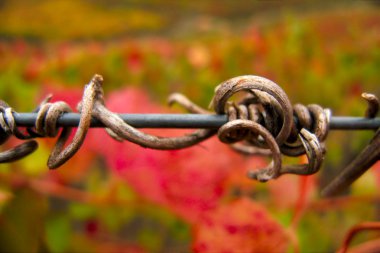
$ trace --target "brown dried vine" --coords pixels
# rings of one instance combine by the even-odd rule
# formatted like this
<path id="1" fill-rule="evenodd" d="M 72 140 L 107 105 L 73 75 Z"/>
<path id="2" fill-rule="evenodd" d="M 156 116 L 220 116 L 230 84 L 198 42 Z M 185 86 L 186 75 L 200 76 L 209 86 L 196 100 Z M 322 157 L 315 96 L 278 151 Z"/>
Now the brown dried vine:
<path id="1" fill-rule="evenodd" d="M 9 107 L 8 104 L 0 100 L 0 145 L 4 144 L 12 135 L 16 136 L 18 138 L 23 140 L 32 138 L 32 136 L 23 134 L 18 130 L 13 117 L 13 113 L 12 108 Z M 6 163 L 16 161 L 23 158 L 28 155 L 35 151 L 38 147 L 37 141 L 32 140 L 23 143 L 15 147 L 5 151 L 0 152 L 0 163 Z"/>
<path id="2" fill-rule="evenodd" d="M 48 160 L 48 167 L 53 169 L 62 165 L 78 151 L 84 140 L 91 123 L 91 118 L 95 118 L 105 125 L 109 135 L 119 141 L 127 140 L 144 147 L 164 150 L 185 148 L 195 145 L 216 134 L 222 142 L 230 144 L 233 149 L 244 154 L 257 155 L 272 155 L 272 161 L 266 168 L 248 173 L 248 177 L 261 181 L 266 181 L 287 173 L 305 175 L 316 173 L 320 168 L 323 161 L 325 151 L 323 142 L 327 136 L 328 128 L 329 112 L 318 105 L 311 105 L 307 106 L 299 105 L 292 106 L 284 91 L 275 83 L 265 78 L 256 76 L 244 76 L 233 78 L 222 83 L 216 87 L 214 96 L 210 105 L 217 114 L 227 114 L 230 121 L 218 129 L 200 129 L 184 136 L 172 137 L 162 137 L 147 134 L 133 127 L 122 120 L 119 115 L 108 110 L 105 104 L 102 86 L 103 78 L 96 74 L 85 88 L 82 100 L 78 108 L 81 114 L 79 126 L 72 141 L 64 148 L 71 130 L 70 128 L 63 128 Z M 27 139 L 39 137 L 54 137 L 58 135 L 57 121 L 62 114 L 71 111 L 67 104 L 63 102 L 50 103 L 47 97 L 37 109 L 38 117 L 34 127 L 26 129 L 26 134 L 20 132 L 14 122 L 12 109 L 4 102 L 0 102 L 0 144 L 4 143 L 12 134 L 20 139 Z M 10 162 L 28 155 L 37 148 L 37 144 L 32 140 L 10 150 L 0 153 L 0 162 Z M 181 94 L 176 93 L 170 96 L 169 104 L 178 103 L 192 113 L 211 114 L 211 112 L 198 106 Z M 298 156 L 307 154 L 308 164 L 282 165 L 282 155 Z M 243 97 L 238 101 L 234 98 L 237 93 L 244 93 Z M 372 96 L 367 95 L 369 104 L 374 104 Z M 368 111 L 368 115 L 374 115 L 373 111 Z"/>
<path id="3" fill-rule="evenodd" d="M 373 137 L 370 141 L 368 145 L 355 157 L 353 161 L 344 168 L 322 191 L 322 196 L 331 196 L 336 195 L 346 188 L 356 180 L 375 164 L 380 158 L 380 129 L 378 129 Z M 380 101 L 375 95 L 367 93 L 363 93 L 362 96 L 366 101 L 368 105 L 365 114 L 366 118 L 374 118 L 378 114 L 380 106 Z"/>

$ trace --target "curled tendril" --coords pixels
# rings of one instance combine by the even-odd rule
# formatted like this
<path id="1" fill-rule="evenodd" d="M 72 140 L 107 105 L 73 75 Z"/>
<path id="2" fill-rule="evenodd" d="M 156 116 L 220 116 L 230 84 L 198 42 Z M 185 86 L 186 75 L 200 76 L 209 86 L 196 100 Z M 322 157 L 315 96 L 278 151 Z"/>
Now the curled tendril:
<path id="1" fill-rule="evenodd" d="M 33 141 L 28 141 L 8 150 L 1 152 L 0 153 L 0 163 L 7 163 L 16 161 L 25 157 L 32 153 L 38 148 L 38 144 L 37 142 L 32 140 Z"/>
<path id="2" fill-rule="evenodd" d="M 34 128 L 27 128 L 27 133 L 23 133 L 17 129 L 13 116 L 13 110 L 4 102 L 0 102 L 0 127 L 1 125 L 0 138 L 1 144 L 5 142 L 12 134 L 20 139 L 27 139 L 39 137 L 54 137 L 58 135 L 59 131 L 57 124 L 59 117 L 64 113 L 73 111 L 65 102 L 61 102 L 50 103 L 51 96 L 48 96 L 35 111 L 38 112 Z M 71 128 L 63 128 L 50 156 L 49 156 L 47 165 L 51 169 L 57 168 L 63 164 L 73 156 L 78 151 L 84 140 L 91 123 L 92 111 L 94 105 L 95 93 L 93 87 L 98 82 L 102 81 L 101 76 L 95 75 L 85 89 L 83 96 L 81 109 L 82 111 L 78 128 L 71 143 L 64 148 L 64 146 L 71 132 Z M 7 162 L 14 161 L 28 155 L 38 147 L 36 141 L 30 141 L 10 150 L 0 153 L 0 162 Z"/>
<path id="3" fill-rule="evenodd" d="M 213 112 L 204 109 L 191 101 L 185 96 L 182 94 L 178 93 L 174 93 L 170 95 L 168 99 L 168 105 L 171 106 L 176 103 L 180 105 L 185 108 L 188 112 L 192 113 L 201 114 L 210 114 Z"/>
<path id="4" fill-rule="evenodd" d="M 4 101 L 0 101 L 0 141 L 0 145 L 4 143 L 8 140 L 10 136 L 16 134 L 23 139 L 27 139 L 27 136 L 23 135 L 17 128 L 15 122 L 12 112 L 12 110 Z M 0 152 L 0 163 L 6 163 L 16 161 L 23 158 L 28 155 L 34 152 L 38 147 L 37 141 L 32 140 L 23 143 L 6 151 Z"/>
<path id="5" fill-rule="evenodd" d="M 366 100 L 368 104 L 367 108 L 365 112 L 365 117 L 370 118 L 375 118 L 378 113 L 380 105 L 379 99 L 373 94 L 367 93 L 362 93 L 362 97 Z"/>
<path id="6" fill-rule="evenodd" d="M 270 104 L 270 101 L 275 101 L 280 105 L 276 106 L 266 106 L 269 112 L 274 114 L 276 108 L 282 109 L 281 118 L 276 119 L 276 122 L 280 122 L 281 127 L 275 138 L 277 143 L 280 145 L 285 142 L 289 135 L 291 130 L 291 124 L 293 120 L 291 104 L 284 91 L 275 83 L 265 78 L 257 76 L 241 76 L 226 81 L 216 87 L 214 96 L 210 105 L 214 108 L 215 112 L 219 114 L 224 114 L 227 102 L 230 97 L 236 93 L 241 91 L 245 91 L 257 97 L 259 101 L 266 100 L 262 104 Z M 258 95 L 266 92 L 266 96 Z"/>
<path id="7" fill-rule="evenodd" d="M 249 172 L 249 177 L 261 181 L 266 181 L 288 173 L 305 175 L 317 172 L 322 164 L 325 152 L 322 141 L 326 138 L 328 130 L 328 116 L 325 110 L 317 105 L 296 105 L 293 110 L 285 93 L 278 85 L 267 79 L 255 76 L 243 76 L 228 80 L 218 86 L 211 104 L 217 113 L 227 113 L 230 122 L 220 128 L 218 134 L 222 142 L 229 143 L 236 151 L 247 154 L 272 155 L 272 161 L 268 167 L 260 170 Z M 291 156 L 307 155 L 308 164 L 298 165 L 281 165 L 281 153 Z M 228 102 L 233 95 L 242 91 L 246 92 L 246 96 L 239 102 Z M 299 122 L 293 121 L 294 116 Z M 239 122 L 233 125 L 231 122 Z"/>
<path id="8" fill-rule="evenodd" d="M 328 130 L 329 113 L 318 105 L 311 105 L 307 106 L 299 105 L 292 106 L 284 91 L 275 83 L 267 79 L 256 76 L 244 76 L 233 78 L 222 83 L 216 87 L 214 96 L 210 105 L 218 114 L 228 114 L 228 122 L 218 130 L 212 129 L 200 129 L 184 136 L 172 137 L 163 137 L 146 134 L 123 121 L 118 114 L 112 112 L 105 107 L 104 95 L 102 87 L 103 79 L 100 75 L 95 75 L 85 88 L 82 100 L 78 106 L 81 116 L 78 128 L 72 141 L 65 147 L 66 143 L 71 132 L 71 128 L 63 128 L 48 160 L 48 168 L 56 168 L 62 165 L 78 151 L 84 140 L 91 123 L 91 119 L 95 118 L 105 125 L 107 133 L 113 138 L 119 141 L 127 140 L 144 147 L 164 150 L 185 148 L 196 144 L 208 138 L 217 133 L 220 140 L 225 143 L 230 144 L 233 149 L 241 153 L 247 154 L 272 155 L 272 161 L 266 168 L 248 173 L 248 177 L 261 181 L 266 181 L 287 173 L 300 174 L 304 175 L 314 173 L 318 171 L 322 163 L 324 154 L 323 141 L 326 137 Z M 56 137 L 60 131 L 57 123 L 61 114 L 73 111 L 65 102 L 49 103 L 51 96 L 48 96 L 35 111 L 38 115 L 34 128 L 27 128 L 25 133 L 18 130 L 13 117 L 14 111 L 4 102 L 0 101 L 0 144 L 4 143 L 12 134 L 20 139 L 28 139 L 38 137 Z M 0 162 L 10 161 L 21 158 L 33 151 L 38 146 L 33 142 L 27 142 L 13 149 L 0 153 Z M 198 106 L 179 93 L 175 93 L 168 98 L 169 105 L 176 103 L 182 106 L 192 113 L 207 114 L 211 112 Z M 308 160 L 308 164 L 298 165 L 282 165 L 282 155 L 297 156 L 306 153 Z M 367 114 L 372 116 L 379 107 L 375 100 L 369 95 L 364 95 L 372 109 Z M 235 94 L 243 92 L 247 94 L 239 101 L 229 101 Z"/>
<path id="9" fill-rule="evenodd" d="M 303 147 L 305 150 L 307 156 L 308 162 L 307 164 L 303 164 L 289 165 L 285 166 L 281 169 L 280 174 L 289 174 L 308 175 L 316 173 L 319 169 L 324 159 L 325 150 L 323 145 L 319 141 L 316 135 L 303 128 L 299 134 L 299 138 L 302 143 Z"/>
<path id="10" fill-rule="evenodd" d="M 229 133 L 230 138 L 232 138 L 230 144 L 231 148 L 240 153 L 248 155 L 256 155 L 267 156 L 271 155 L 271 150 L 266 148 L 259 147 L 252 143 L 252 140 L 256 140 L 259 135 L 258 133 L 252 131 L 248 131 L 241 129 L 237 129 L 234 131 Z M 228 103 L 227 108 L 227 112 L 229 121 L 240 119 L 248 120 L 259 123 L 262 115 L 258 112 L 257 107 L 252 104 L 247 106 L 243 104 L 237 105 L 233 103 Z"/>
<path id="11" fill-rule="evenodd" d="M 227 123 L 220 128 L 218 132 L 218 136 L 221 141 L 228 144 L 232 142 L 239 141 L 235 137 L 230 135 L 242 130 L 248 131 L 258 135 L 262 136 L 266 142 L 270 150 L 273 157 L 272 163 L 264 169 L 257 171 L 251 171 L 247 174 L 250 178 L 255 179 L 262 182 L 265 182 L 271 179 L 276 178 L 280 175 L 280 172 L 282 161 L 281 155 L 279 147 L 276 142 L 271 133 L 265 128 L 261 125 L 255 122 L 249 120 L 245 120 L 237 119 L 238 120 L 233 120 Z"/>
<path id="12" fill-rule="evenodd" d="M 104 94 L 101 86 L 102 82 L 98 82 L 92 88 L 96 95 L 92 116 L 100 121 L 120 139 L 126 140 L 148 148 L 164 150 L 185 148 L 196 144 L 210 137 L 215 134 L 216 130 L 210 129 L 201 129 L 189 134 L 178 137 L 161 137 L 148 134 L 142 132 L 123 121 L 118 114 L 112 112 L 107 109 L 104 104 Z M 180 101 L 178 97 L 173 100 Z"/>
<path id="13" fill-rule="evenodd" d="M 306 153 L 305 145 L 302 141 L 302 138 L 298 138 L 301 131 L 303 129 L 307 130 L 315 134 L 317 139 L 322 142 L 326 139 L 328 131 L 328 124 L 329 126 L 328 117 L 328 113 L 321 106 L 314 104 L 306 106 L 297 103 L 294 107 L 294 117 L 298 120 L 298 124 L 294 123 L 291 135 L 295 133 L 297 134 L 296 140 L 294 142 L 294 137 L 290 136 L 287 141 L 281 147 L 281 152 L 286 155 L 291 156 L 298 156 Z"/>
<path id="14" fill-rule="evenodd" d="M 81 117 L 79 123 L 78 128 L 75 134 L 71 143 L 67 145 L 67 147 L 63 148 L 66 142 L 71 131 L 71 129 L 65 128 L 58 139 L 54 148 L 48 160 L 48 167 L 52 169 L 59 167 L 72 157 L 79 149 L 83 143 L 91 123 L 92 112 L 94 107 L 96 95 L 96 88 L 104 79 L 99 75 L 95 75 L 90 82 L 85 88 L 80 108 L 81 113 Z M 51 108 L 51 118 L 48 118 L 49 114 L 47 114 L 46 119 L 46 126 L 56 125 L 59 116 L 63 113 L 68 111 L 67 106 L 63 104 L 59 104 L 56 108 Z M 50 131 L 55 132 L 55 127 Z"/>

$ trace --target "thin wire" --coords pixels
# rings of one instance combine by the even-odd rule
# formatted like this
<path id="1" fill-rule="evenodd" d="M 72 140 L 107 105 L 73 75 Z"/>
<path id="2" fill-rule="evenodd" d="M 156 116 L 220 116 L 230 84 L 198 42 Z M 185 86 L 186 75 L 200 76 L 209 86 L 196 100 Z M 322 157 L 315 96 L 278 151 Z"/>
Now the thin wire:
<path id="1" fill-rule="evenodd" d="M 4 142 L 11 134 L 20 139 L 39 137 L 54 137 L 59 133 L 58 128 L 63 128 L 48 159 L 48 167 L 52 169 L 59 167 L 72 157 L 80 148 L 90 127 L 104 127 L 109 135 L 118 141 L 128 141 L 146 148 L 165 150 L 181 149 L 193 146 L 215 135 L 224 143 L 228 144 L 238 152 L 253 155 L 272 155 L 272 162 L 264 168 L 247 172 L 249 177 L 261 181 L 267 181 L 288 173 L 302 175 L 310 175 L 319 171 L 326 152 L 324 143 L 329 129 L 376 129 L 380 127 L 380 118 L 375 118 L 380 107 L 379 99 L 375 95 L 366 93 L 361 96 L 368 102 L 365 118 L 345 117 L 331 117 L 331 111 L 316 104 L 305 105 L 299 104 L 292 105 L 285 92 L 275 82 L 262 77 L 249 75 L 232 78 L 218 85 L 210 104 L 215 114 L 198 106 L 181 94 L 173 94 L 169 100 L 170 104 L 176 103 L 187 110 L 189 114 L 116 114 L 106 107 L 102 86 L 103 80 L 102 76 L 95 74 L 91 80 L 85 87 L 82 99 L 78 105 L 79 113 L 72 113 L 63 102 L 49 103 L 49 99 L 44 102 L 32 113 L 17 113 L 5 103 L 0 100 L 0 141 Z M 153 136 L 136 128 L 196 128 L 196 131 L 173 137 Z M 12 153 L 1 152 L 4 161 L 11 161 L 14 157 L 21 158 L 29 154 L 35 148 L 26 142 L 27 152 L 16 150 Z M 307 156 L 308 162 L 304 164 L 283 164 L 282 159 L 283 155 L 297 157 L 304 154 Z M 78 128 L 74 137 L 67 146 L 69 132 L 72 127 Z M 246 93 L 239 102 L 231 98 L 237 93 Z M 376 158 L 370 148 L 363 158 L 367 158 L 367 154 Z M 368 168 L 367 163 L 363 163 L 363 171 Z M 27 128 L 18 130 L 22 126 Z"/>
<path id="2" fill-rule="evenodd" d="M 225 115 L 190 114 L 119 114 L 123 121 L 137 128 L 190 128 L 219 128 L 228 122 L 228 117 Z M 329 124 L 329 130 L 374 130 L 380 127 L 380 118 L 349 117 L 339 116 L 331 116 Z M 38 113 L 14 113 L 14 118 L 17 126 L 29 127 L 33 127 L 37 118 Z M 77 127 L 81 116 L 79 113 L 65 113 L 60 116 L 57 122 L 58 127 Z M 104 127 L 104 125 L 98 120 L 92 117 L 91 124 L 91 128 Z"/>

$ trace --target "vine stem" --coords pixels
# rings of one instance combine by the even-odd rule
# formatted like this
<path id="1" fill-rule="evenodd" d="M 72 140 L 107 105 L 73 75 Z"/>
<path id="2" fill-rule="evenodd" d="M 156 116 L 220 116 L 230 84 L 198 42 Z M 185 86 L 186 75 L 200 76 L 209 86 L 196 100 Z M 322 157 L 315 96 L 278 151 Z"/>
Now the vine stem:
<path id="1" fill-rule="evenodd" d="M 341 253 L 346 253 L 348 249 L 350 243 L 353 239 L 355 235 L 363 231 L 368 231 L 373 230 L 371 231 L 376 231 L 380 230 L 380 223 L 378 222 L 365 222 L 358 224 L 351 228 L 347 234 L 346 235 L 345 239 L 341 248 L 336 252 Z"/>

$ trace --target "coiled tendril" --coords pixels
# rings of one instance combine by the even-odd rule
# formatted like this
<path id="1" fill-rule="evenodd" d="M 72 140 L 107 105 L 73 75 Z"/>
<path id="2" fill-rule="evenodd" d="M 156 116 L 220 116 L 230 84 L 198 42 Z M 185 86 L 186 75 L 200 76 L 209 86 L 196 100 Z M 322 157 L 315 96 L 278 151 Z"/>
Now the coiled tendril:
<path id="1" fill-rule="evenodd" d="M 327 134 L 328 126 L 328 118 L 325 111 L 319 106 L 315 105 L 306 106 L 296 105 L 294 111 L 284 91 L 275 83 L 265 78 L 256 76 L 242 76 L 225 81 L 216 88 L 212 104 L 215 111 L 220 114 L 228 113 L 230 122 L 219 129 L 218 136 L 222 142 L 233 144 L 234 149 L 247 154 L 271 154 L 273 158 L 268 167 L 258 171 L 249 171 L 248 177 L 261 181 L 266 181 L 287 173 L 307 175 L 318 171 L 322 163 L 324 155 L 324 149 L 320 142 L 324 140 Z M 309 163 L 304 165 L 282 165 L 281 153 L 290 156 L 298 156 L 306 153 Z M 235 94 L 243 91 L 247 94 L 241 101 L 232 103 L 226 102 Z M 244 141 L 238 145 L 234 143 Z M 297 122 L 292 119 L 296 118 Z"/>
<path id="2" fill-rule="evenodd" d="M 62 165 L 78 151 L 84 140 L 91 123 L 91 118 L 96 118 L 105 125 L 110 136 L 120 141 L 125 140 L 132 142 L 144 147 L 164 150 L 185 148 L 196 144 L 216 134 L 223 143 L 230 144 L 233 149 L 244 154 L 271 155 L 273 160 L 266 168 L 248 173 L 248 177 L 262 181 L 266 181 L 287 173 L 307 175 L 317 172 L 321 165 L 324 155 L 324 141 L 328 131 L 329 112 L 317 105 L 302 106 L 298 104 L 293 107 L 285 93 L 277 84 L 265 78 L 256 76 L 244 76 L 233 78 L 222 83 L 216 87 L 214 96 L 210 105 L 217 114 L 227 114 L 229 122 L 225 124 L 217 130 L 211 129 L 200 129 L 186 135 L 175 137 L 163 137 L 147 134 L 124 122 L 119 115 L 108 110 L 105 104 L 102 86 L 103 78 L 96 74 L 85 88 L 82 100 L 78 106 L 81 116 L 78 128 L 72 141 L 64 148 L 70 134 L 71 128 L 63 128 L 48 160 L 48 168 L 56 168 Z M 73 111 L 65 102 L 50 103 L 48 96 L 35 111 L 39 113 L 34 128 L 27 128 L 25 134 L 18 130 L 13 117 L 13 110 L 4 102 L 0 101 L 0 144 L 6 142 L 11 135 L 21 139 L 27 139 L 39 137 L 54 137 L 58 135 L 57 121 L 62 114 Z M 0 153 L 0 162 L 10 162 L 21 158 L 33 152 L 37 147 L 37 143 L 32 140 L 7 151 Z M 202 108 L 193 103 L 183 95 L 177 93 L 169 96 L 169 104 L 178 103 L 192 113 L 208 114 L 212 112 Z M 308 159 L 308 164 L 298 165 L 282 165 L 282 154 L 290 156 L 298 156 L 306 153 Z M 236 93 L 245 93 L 239 101 L 230 101 Z"/>
<path id="3" fill-rule="evenodd" d="M 4 144 L 12 135 L 16 136 L 18 138 L 23 140 L 32 138 L 31 135 L 24 134 L 18 130 L 13 116 L 13 112 L 12 108 L 10 108 L 8 104 L 0 100 L 0 145 Z M 0 163 L 4 163 L 16 161 L 30 154 L 35 151 L 38 147 L 37 141 L 32 140 L 23 143 L 15 147 L 5 151 L 0 152 Z"/>

